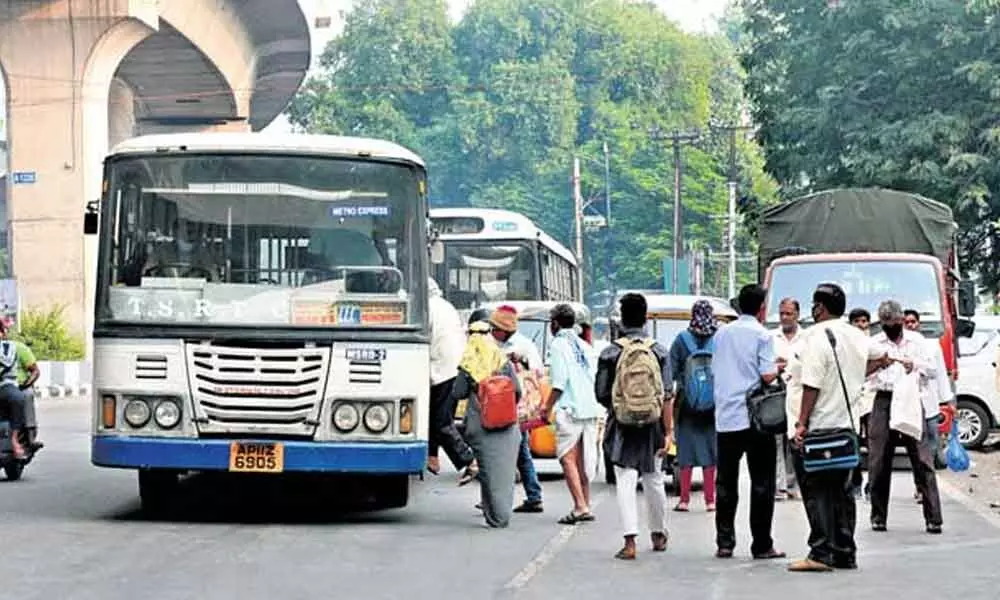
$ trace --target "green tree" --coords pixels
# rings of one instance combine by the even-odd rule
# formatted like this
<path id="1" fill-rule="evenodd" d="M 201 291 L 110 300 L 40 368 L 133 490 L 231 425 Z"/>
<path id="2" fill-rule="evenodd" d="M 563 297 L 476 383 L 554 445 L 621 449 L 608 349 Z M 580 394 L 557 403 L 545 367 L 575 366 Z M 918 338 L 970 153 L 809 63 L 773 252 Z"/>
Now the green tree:
<path id="1" fill-rule="evenodd" d="M 919 193 L 952 205 L 961 229 L 961 253 L 966 263 L 977 269 L 990 288 L 996 290 L 1000 277 L 997 266 L 1000 253 L 995 224 L 1000 215 L 999 130 L 995 123 L 995 103 L 1000 94 L 1000 28 L 989 2 L 962 3 L 943 0 L 904 2 L 889 0 L 844 1 L 835 4 L 794 0 L 744 0 L 748 45 L 742 61 L 748 73 L 746 91 L 753 104 L 767 158 L 766 169 L 780 182 L 787 194 L 838 186 L 881 186 Z"/>
<path id="2" fill-rule="evenodd" d="M 650 130 L 706 129 L 712 119 L 730 124 L 740 119 L 742 75 L 732 43 L 724 37 L 687 35 L 651 5 L 614 0 L 477 0 L 457 25 L 447 27 L 442 2 L 419 1 L 434 17 L 421 17 L 420 10 L 401 0 L 366 0 L 349 15 L 344 35 L 331 43 L 324 56 L 324 73 L 307 86 L 292 107 L 293 122 L 310 131 L 376 135 L 409 144 L 431 162 L 431 200 L 437 205 L 467 205 L 508 208 L 526 214 L 550 234 L 571 246 L 573 218 L 569 181 L 573 156 L 582 157 L 582 193 L 587 200 L 604 200 L 603 145 L 609 146 L 615 244 L 613 257 L 619 287 L 654 287 L 662 284 L 662 264 L 672 247 L 673 156 L 668 143 L 651 139 Z M 684 148 L 683 195 L 686 241 L 718 248 L 725 208 L 729 152 L 729 138 L 706 136 L 700 146 Z M 740 142 L 737 157 L 746 184 L 766 195 L 774 190 L 761 170 L 762 160 L 754 144 Z M 604 267 L 608 258 L 604 236 L 586 236 L 590 288 L 607 286 Z M 403 84 L 401 75 L 410 54 L 416 56 L 410 96 L 388 93 Z M 389 52 L 384 59 L 372 59 L 386 48 L 417 48 L 412 53 Z M 421 29 L 413 23 L 428 18 L 434 27 Z M 603 201 L 598 201 L 587 212 L 603 211 Z"/>
<path id="3" fill-rule="evenodd" d="M 46 310 L 35 310 L 29 309 L 22 312 L 16 330 L 11 337 L 28 345 L 38 360 L 53 361 L 68 361 L 83 360 L 85 353 L 85 345 L 83 340 L 73 335 L 66 326 L 64 315 L 64 307 L 59 306 Z"/>

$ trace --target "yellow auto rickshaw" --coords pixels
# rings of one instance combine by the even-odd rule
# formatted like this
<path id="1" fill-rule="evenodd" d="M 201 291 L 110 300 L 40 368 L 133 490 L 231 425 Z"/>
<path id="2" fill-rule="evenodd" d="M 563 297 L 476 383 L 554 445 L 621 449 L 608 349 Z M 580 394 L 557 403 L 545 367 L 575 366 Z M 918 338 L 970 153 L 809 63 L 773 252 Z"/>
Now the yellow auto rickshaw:
<path id="1" fill-rule="evenodd" d="M 706 300 L 711 303 L 715 315 L 721 326 L 737 319 L 738 314 L 725 299 L 708 296 L 666 294 L 658 291 L 636 290 L 632 293 L 640 293 L 645 296 L 647 303 L 647 333 L 667 349 L 671 347 L 677 335 L 688 327 L 691 317 L 691 310 L 694 303 L 699 300 Z M 677 484 L 676 445 L 672 443 L 664 460 L 663 469 L 671 478 L 674 488 Z M 617 339 L 620 328 L 620 318 L 617 301 L 610 318 L 611 340 Z M 609 484 L 614 484 L 614 470 L 605 456 L 605 479 Z M 664 382 L 668 389 L 672 389 L 671 382 Z"/>

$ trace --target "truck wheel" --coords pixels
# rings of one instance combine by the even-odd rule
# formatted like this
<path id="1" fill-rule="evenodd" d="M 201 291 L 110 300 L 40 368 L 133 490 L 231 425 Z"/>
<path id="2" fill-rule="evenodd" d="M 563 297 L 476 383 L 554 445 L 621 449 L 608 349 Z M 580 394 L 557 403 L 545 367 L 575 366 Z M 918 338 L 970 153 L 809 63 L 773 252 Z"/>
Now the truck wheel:
<path id="1" fill-rule="evenodd" d="M 15 460 L 14 462 L 4 465 L 3 469 L 8 481 L 18 481 L 22 476 L 24 467 L 24 463 Z"/>
<path id="2" fill-rule="evenodd" d="M 170 501 L 178 485 L 179 477 L 176 472 L 170 471 L 145 469 L 138 472 L 138 484 L 142 510 L 149 516 L 155 517 L 165 515 L 170 505 Z"/>
<path id="3" fill-rule="evenodd" d="M 979 449 L 988 437 L 990 420 L 985 410 L 977 403 L 964 399 L 960 399 L 957 404 L 957 411 L 955 417 L 958 427 L 959 439 L 966 449 Z"/>

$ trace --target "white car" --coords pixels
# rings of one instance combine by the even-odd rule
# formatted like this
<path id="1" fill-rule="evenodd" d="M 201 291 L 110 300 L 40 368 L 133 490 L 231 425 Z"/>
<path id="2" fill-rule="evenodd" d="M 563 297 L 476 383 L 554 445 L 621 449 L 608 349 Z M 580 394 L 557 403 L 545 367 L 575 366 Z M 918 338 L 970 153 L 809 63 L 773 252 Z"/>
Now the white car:
<path id="1" fill-rule="evenodd" d="M 960 441 L 968 448 L 980 448 L 1000 425 L 1000 392 L 997 388 L 995 373 L 998 349 L 1000 345 L 1000 316 L 978 316 L 973 319 L 977 325 L 972 338 L 959 338 L 959 377 L 957 383 L 957 421 Z"/>

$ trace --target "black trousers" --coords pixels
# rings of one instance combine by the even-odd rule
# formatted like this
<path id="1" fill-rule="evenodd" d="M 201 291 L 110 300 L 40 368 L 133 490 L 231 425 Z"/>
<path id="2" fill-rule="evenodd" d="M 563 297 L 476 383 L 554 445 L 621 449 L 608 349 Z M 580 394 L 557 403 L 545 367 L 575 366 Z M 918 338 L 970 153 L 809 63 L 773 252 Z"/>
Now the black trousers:
<path id="1" fill-rule="evenodd" d="M 808 541 L 810 548 L 809 558 L 834 567 L 847 567 L 856 564 L 856 545 L 854 539 L 856 524 L 856 507 L 854 493 L 853 470 L 843 469 L 806 473 L 801 452 L 794 453 L 795 468 L 810 529 Z"/>
<path id="2" fill-rule="evenodd" d="M 878 392 L 869 419 L 869 480 L 871 487 L 871 521 L 883 524 L 887 523 L 891 486 L 894 449 L 897 444 L 902 445 L 906 450 L 910 460 L 917 491 L 921 494 L 923 514 L 927 525 L 943 525 L 940 497 L 936 477 L 933 456 L 927 444 L 891 430 L 890 425 L 891 392 Z"/>
<path id="3" fill-rule="evenodd" d="M 456 401 L 452 396 L 454 378 L 430 387 L 430 422 L 428 446 L 430 456 L 437 456 L 439 448 L 443 448 L 448 457 L 455 466 L 460 469 L 469 465 L 474 459 L 474 453 L 471 447 L 462 436 L 455 424 Z"/>
<path id="4" fill-rule="evenodd" d="M 717 432 L 717 471 L 716 475 L 717 501 L 716 519 L 717 547 L 721 549 L 733 550 L 736 543 L 735 519 L 738 503 L 740 460 L 746 455 L 751 480 L 750 525 L 753 540 L 750 552 L 755 555 L 767 553 L 773 548 L 772 529 L 776 489 L 776 438 L 774 434 L 764 434 L 748 429 L 740 432 Z"/>
<path id="5" fill-rule="evenodd" d="M 852 481 L 853 487 L 857 490 L 861 488 L 863 484 L 863 469 L 867 467 L 867 460 L 866 456 L 862 455 L 861 460 L 857 468 L 852 471 Z M 867 439 L 868 435 L 868 425 L 869 415 L 860 416 L 860 434 L 862 438 Z"/>
<path id="6" fill-rule="evenodd" d="M 27 394 L 19 389 L 16 385 L 10 384 L 0 385 L 0 407 L 2 407 L 9 421 L 10 427 L 12 431 L 17 431 L 25 427 L 26 421 L 26 403 L 28 399 Z"/>

